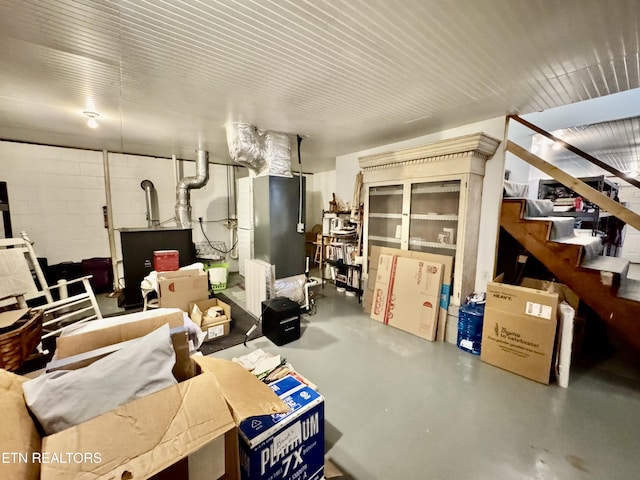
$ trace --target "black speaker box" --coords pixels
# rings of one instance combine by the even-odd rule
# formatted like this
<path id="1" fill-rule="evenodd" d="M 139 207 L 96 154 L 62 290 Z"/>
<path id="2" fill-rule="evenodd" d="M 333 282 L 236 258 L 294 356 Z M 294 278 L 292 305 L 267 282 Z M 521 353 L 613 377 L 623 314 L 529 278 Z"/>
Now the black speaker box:
<path id="1" fill-rule="evenodd" d="M 283 345 L 300 338 L 300 306 L 296 303 L 284 297 L 278 297 L 262 302 L 262 330 L 264 335 L 277 345 Z"/>

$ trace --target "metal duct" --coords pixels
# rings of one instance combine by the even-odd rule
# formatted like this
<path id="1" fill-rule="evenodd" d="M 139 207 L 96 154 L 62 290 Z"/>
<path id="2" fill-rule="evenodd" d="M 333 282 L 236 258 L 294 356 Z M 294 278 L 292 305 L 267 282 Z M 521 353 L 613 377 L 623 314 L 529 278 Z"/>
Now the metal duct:
<path id="1" fill-rule="evenodd" d="M 176 190 L 176 204 L 175 209 L 177 226 L 180 228 L 191 228 L 191 214 L 190 195 L 189 191 L 192 189 L 199 189 L 206 185 L 209 179 L 208 158 L 208 152 L 201 149 L 197 150 L 196 167 L 196 176 L 182 178 L 178 183 Z"/>
<path id="2" fill-rule="evenodd" d="M 257 130 L 255 126 L 241 122 L 233 122 L 226 125 L 226 132 L 229 154 L 234 161 L 247 167 L 258 175 L 274 175 L 291 177 L 291 155 L 290 140 L 288 134 Z"/>
<path id="3" fill-rule="evenodd" d="M 229 152 L 232 159 L 236 162 L 246 166 L 252 170 L 259 171 L 265 168 L 264 150 L 263 141 L 256 128 L 252 125 L 241 122 L 234 122 L 226 124 L 226 134 Z"/>
<path id="4" fill-rule="evenodd" d="M 154 184 L 150 180 L 146 179 L 140 183 L 141 188 L 145 191 L 146 207 L 146 216 L 148 224 L 148 228 L 155 228 L 159 225 L 159 220 L 154 218 L 153 213 L 153 193 L 155 190 Z"/>

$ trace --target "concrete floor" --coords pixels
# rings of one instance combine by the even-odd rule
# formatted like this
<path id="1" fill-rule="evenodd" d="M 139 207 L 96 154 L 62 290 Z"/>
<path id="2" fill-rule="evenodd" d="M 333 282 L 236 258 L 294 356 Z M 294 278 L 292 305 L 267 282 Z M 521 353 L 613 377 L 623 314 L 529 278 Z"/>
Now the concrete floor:
<path id="1" fill-rule="evenodd" d="M 326 400 L 326 449 L 328 457 L 350 478 L 366 480 L 457 479 L 637 479 L 640 444 L 640 383 L 597 369 L 573 369 L 570 387 L 545 386 L 491 366 L 449 344 L 431 343 L 369 319 L 353 297 L 346 297 L 329 285 L 323 290 L 316 286 L 318 314 L 303 317 L 303 333 L 301 339 L 279 348 L 264 337 L 213 355 L 229 359 L 259 348 L 283 355 L 301 372 L 318 385 Z"/>
<path id="2" fill-rule="evenodd" d="M 640 447 L 640 383 L 638 375 L 629 375 L 629 362 L 620 363 L 616 358 L 605 361 L 598 368 L 572 367 L 570 386 L 566 389 L 542 385 L 481 362 L 479 358 L 457 349 L 454 345 L 429 342 L 369 319 L 355 298 L 339 293 L 329 284 L 324 289 L 314 287 L 318 307 L 316 316 L 303 316 L 303 334 L 298 341 L 278 348 L 265 337 L 213 354 L 218 357 L 231 359 L 258 348 L 283 355 L 303 374 L 318 385 L 326 400 L 326 451 L 328 456 L 345 474 L 345 479 L 376 480 L 537 479 L 639 479 L 637 458 Z M 118 313 L 117 300 L 99 297 L 103 313 Z M 228 280 L 231 288 L 242 279 L 233 273 Z"/>

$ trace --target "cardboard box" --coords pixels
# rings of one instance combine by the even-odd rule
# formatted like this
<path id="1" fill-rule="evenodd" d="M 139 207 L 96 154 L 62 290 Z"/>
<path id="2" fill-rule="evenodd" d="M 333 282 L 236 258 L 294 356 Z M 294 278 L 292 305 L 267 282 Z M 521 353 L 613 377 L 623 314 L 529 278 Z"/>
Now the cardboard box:
<path id="1" fill-rule="evenodd" d="M 447 311 L 449 307 L 453 287 L 452 280 L 453 265 L 454 257 L 445 255 L 441 255 L 416 251 L 403 250 L 388 247 L 372 246 L 369 251 L 368 268 L 368 276 L 364 290 L 363 299 L 363 308 L 366 314 L 370 314 L 374 295 L 376 277 L 380 254 L 391 255 L 416 259 L 443 265 L 443 271 L 440 302 L 440 307 L 436 337 L 437 341 L 445 341 L 447 318 Z"/>
<path id="2" fill-rule="evenodd" d="M 103 347 L 99 347 L 79 354 L 70 356 L 63 358 L 56 356 L 46 365 L 45 372 L 49 372 L 61 370 L 76 370 L 90 365 L 96 361 L 129 346 L 139 338 L 134 333 L 130 339 L 117 343 Z M 177 381 L 184 381 L 194 376 L 194 365 L 190 358 L 189 338 L 187 330 L 185 326 L 170 329 L 171 338 L 176 360 L 172 372 Z"/>
<path id="3" fill-rule="evenodd" d="M 178 309 L 161 308 L 142 312 L 106 318 L 80 324 L 75 324 L 65 328 L 56 341 L 55 359 L 62 359 L 85 353 L 89 351 L 108 347 L 123 342 L 149 334 L 167 322 L 172 329 L 184 326 L 183 312 Z"/>
<path id="4" fill-rule="evenodd" d="M 193 269 L 187 269 L 173 272 L 163 272 L 158 274 L 158 286 L 159 306 L 169 308 L 178 308 L 188 313 L 189 303 L 201 300 L 208 297 L 208 278 L 205 271 Z"/>
<path id="5" fill-rule="evenodd" d="M 324 474 L 324 400 L 321 395 L 292 376 L 287 376 L 269 385 L 272 389 L 292 410 L 287 413 L 252 418 L 240 423 L 241 476 L 243 480 L 282 480 L 295 478 L 311 480 L 320 480 Z"/>
<path id="6" fill-rule="evenodd" d="M 212 299 L 197 301 L 189 304 L 189 316 L 202 330 L 206 335 L 204 342 L 211 341 L 229 334 L 231 317 L 231 306 L 216 298 Z M 207 311 L 212 308 L 220 310 L 221 315 L 214 317 L 206 316 Z"/>
<path id="7" fill-rule="evenodd" d="M 237 364 L 225 360 L 206 357 L 193 357 L 202 372 L 193 378 L 145 397 L 137 399 L 113 410 L 61 432 L 41 438 L 24 402 L 21 387 L 23 378 L 0 369 L 0 404 L 6 417 L 0 435 L 0 452 L 15 452 L 14 460 L 0 463 L 0 478 L 56 480 L 77 479 L 126 479 L 135 480 L 151 477 L 192 454 L 197 458 L 205 448 L 208 461 L 199 460 L 207 465 L 223 465 L 225 479 L 238 479 L 240 475 L 237 424 L 250 417 L 287 412 L 288 408 L 269 388 Z M 209 473 L 201 478 L 220 478 L 220 474 Z M 213 441 L 215 452 L 210 451 Z"/>
<path id="8" fill-rule="evenodd" d="M 487 298 L 484 316 L 481 355 L 481 360 L 488 363 L 544 384 L 549 384 L 556 336 L 558 309 L 558 293 L 494 282 L 487 284 Z"/>
<path id="9" fill-rule="evenodd" d="M 381 254 L 379 260 L 371 317 L 390 325 L 428 340 L 435 340 L 438 322 L 443 265 L 410 258 Z"/>

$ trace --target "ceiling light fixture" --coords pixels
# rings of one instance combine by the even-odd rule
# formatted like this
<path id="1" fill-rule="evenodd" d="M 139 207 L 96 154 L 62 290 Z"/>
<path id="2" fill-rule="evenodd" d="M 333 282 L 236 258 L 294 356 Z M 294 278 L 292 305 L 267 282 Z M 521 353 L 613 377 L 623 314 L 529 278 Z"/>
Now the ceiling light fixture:
<path id="1" fill-rule="evenodd" d="M 98 113 L 91 111 L 84 111 L 83 113 L 87 118 L 88 116 L 87 124 L 89 127 L 94 129 L 98 127 L 98 123 L 96 119 L 99 115 Z"/>

